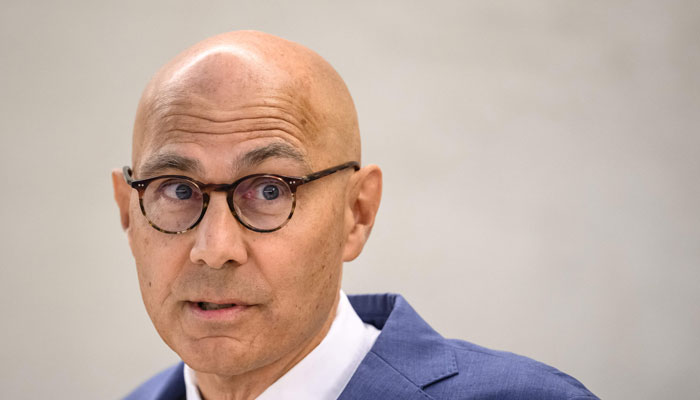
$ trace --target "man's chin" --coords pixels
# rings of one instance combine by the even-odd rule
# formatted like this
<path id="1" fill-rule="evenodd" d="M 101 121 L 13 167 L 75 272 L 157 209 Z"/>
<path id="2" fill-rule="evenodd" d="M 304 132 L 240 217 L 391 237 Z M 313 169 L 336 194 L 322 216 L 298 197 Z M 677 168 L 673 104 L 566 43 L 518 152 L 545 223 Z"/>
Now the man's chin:
<path id="1" fill-rule="evenodd" d="M 193 340 L 186 345 L 173 349 L 188 366 L 199 373 L 213 374 L 224 377 L 230 377 L 244 374 L 262 367 L 268 364 L 263 354 L 259 354 L 250 345 L 246 345 L 231 338 L 218 336 Z"/>

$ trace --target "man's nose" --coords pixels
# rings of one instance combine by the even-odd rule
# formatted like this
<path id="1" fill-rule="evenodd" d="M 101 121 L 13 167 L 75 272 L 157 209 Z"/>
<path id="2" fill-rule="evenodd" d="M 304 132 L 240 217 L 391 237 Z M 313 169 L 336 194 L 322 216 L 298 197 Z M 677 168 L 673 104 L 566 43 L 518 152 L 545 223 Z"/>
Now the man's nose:
<path id="1" fill-rule="evenodd" d="M 231 211 L 226 200 L 226 194 L 221 192 L 212 192 L 205 215 L 194 231 L 196 239 L 190 253 L 190 258 L 193 263 L 206 265 L 213 268 L 221 268 L 230 262 L 236 265 L 245 264 L 248 255 L 243 236 L 244 227 L 236 220 Z"/>

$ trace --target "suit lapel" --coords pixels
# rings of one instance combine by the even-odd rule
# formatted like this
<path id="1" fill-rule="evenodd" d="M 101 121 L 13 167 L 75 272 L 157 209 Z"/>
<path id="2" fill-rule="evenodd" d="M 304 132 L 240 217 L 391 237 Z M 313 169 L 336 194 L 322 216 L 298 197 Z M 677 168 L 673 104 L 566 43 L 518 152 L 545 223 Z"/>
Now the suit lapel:
<path id="1" fill-rule="evenodd" d="M 381 329 L 381 333 L 371 350 L 362 362 L 348 384 L 340 399 L 368 398 L 394 399 L 432 399 L 422 390 L 431 384 L 458 374 L 456 359 L 454 352 L 444 339 L 423 320 L 400 295 L 349 296 L 351 303 L 363 321 Z"/>
<path id="2" fill-rule="evenodd" d="M 397 371 L 375 354 L 370 352 L 365 358 L 337 400 L 375 399 L 390 400 L 427 400 L 432 398 L 411 382 L 403 375 Z"/>

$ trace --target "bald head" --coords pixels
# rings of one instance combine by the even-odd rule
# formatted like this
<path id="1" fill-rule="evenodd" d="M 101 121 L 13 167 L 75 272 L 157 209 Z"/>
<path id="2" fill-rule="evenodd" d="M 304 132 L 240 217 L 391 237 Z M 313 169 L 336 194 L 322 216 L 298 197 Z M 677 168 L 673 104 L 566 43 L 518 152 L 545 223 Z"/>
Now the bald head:
<path id="1" fill-rule="evenodd" d="M 360 160 L 360 137 L 355 108 L 346 86 L 335 70 L 317 54 L 303 46 L 265 33 L 250 31 L 239 31 L 222 34 L 205 40 L 184 51 L 160 69 L 146 87 L 140 101 L 134 126 L 133 149 L 133 165 L 137 170 L 144 152 L 158 147 L 174 135 L 220 135 L 243 134 L 254 137 L 276 132 L 293 143 L 298 143 L 301 151 L 312 166 L 350 160 Z"/>

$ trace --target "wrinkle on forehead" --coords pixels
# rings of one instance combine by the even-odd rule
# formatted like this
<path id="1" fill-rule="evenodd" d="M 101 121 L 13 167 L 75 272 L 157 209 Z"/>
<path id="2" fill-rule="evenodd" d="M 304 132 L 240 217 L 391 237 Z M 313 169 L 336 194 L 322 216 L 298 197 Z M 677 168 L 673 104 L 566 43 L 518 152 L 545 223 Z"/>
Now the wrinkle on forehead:
<path id="1" fill-rule="evenodd" d="M 319 155 L 337 161 L 360 160 L 359 132 L 354 106 L 343 81 L 331 66 L 319 56 L 303 46 L 269 35 L 256 32 L 233 32 L 208 39 L 183 52 L 160 70 L 146 88 L 140 102 L 134 129 L 133 157 L 135 165 L 145 145 L 156 145 L 165 141 L 170 132 L 180 129 L 193 133 L 237 133 L 247 130 L 279 130 L 294 137 L 311 149 L 318 148 Z"/>
<path id="2" fill-rule="evenodd" d="M 143 144 L 147 148 L 157 148 L 183 134 L 211 134 L 215 135 L 246 134 L 251 137 L 255 137 L 267 134 L 285 136 L 287 140 L 300 145 L 314 140 L 314 133 L 318 125 L 314 116 L 295 102 L 291 96 L 271 94 L 259 99 L 228 107 L 215 106 L 203 98 L 193 95 L 185 102 L 177 100 L 162 104 L 156 104 L 151 109 L 146 119 L 146 130 L 158 133 L 148 135 Z"/>

